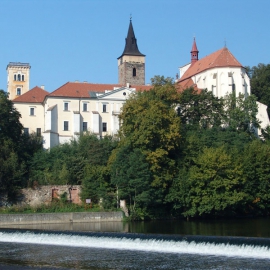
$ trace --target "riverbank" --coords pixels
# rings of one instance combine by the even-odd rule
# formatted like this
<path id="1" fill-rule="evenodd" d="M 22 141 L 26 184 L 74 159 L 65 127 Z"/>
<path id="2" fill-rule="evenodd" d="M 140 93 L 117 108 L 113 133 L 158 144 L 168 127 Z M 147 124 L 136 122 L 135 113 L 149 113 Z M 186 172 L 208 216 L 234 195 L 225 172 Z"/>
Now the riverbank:
<path id="1" fill-rule="evenodd" d="M 115 211 L 113 212 L 81 212 L 59 213 L 42 213 L 20 214 L 0 214 L 0 225 L 12 225 L 16 224 L 21 225 L 30 224 L 48 224 L 52 223 L 56 224 L 63 223 L 75 223 L 86 222 L 109 221 L 123 221 L 123 213 L 120 211 Z"/>

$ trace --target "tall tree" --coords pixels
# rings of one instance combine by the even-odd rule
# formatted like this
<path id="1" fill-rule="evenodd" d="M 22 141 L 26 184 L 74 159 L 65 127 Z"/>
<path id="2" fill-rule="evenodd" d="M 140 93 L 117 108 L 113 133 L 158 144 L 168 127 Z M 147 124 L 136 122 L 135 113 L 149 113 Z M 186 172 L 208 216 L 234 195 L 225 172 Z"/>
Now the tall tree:
<path id="1" fill-rule="evenodd" d="M 260 63 L 256 66 L 251 67 L 253 68 L 247 67 L 247 69 L 249 72 L 250 76 L 251 92 L 257 97 L 258 101 L 268 106 L 268 114 L 270 117 L 270 64 L 264 64 Z"/>

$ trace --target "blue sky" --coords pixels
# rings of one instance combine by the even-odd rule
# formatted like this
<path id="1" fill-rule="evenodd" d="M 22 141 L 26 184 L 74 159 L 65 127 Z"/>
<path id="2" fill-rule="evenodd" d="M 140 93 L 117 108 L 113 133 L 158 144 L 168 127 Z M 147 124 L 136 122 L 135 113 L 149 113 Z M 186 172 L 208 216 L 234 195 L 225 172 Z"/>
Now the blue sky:
<path id="1" fill-rule="evenodd" d="M 134 29 L 139 49 L 146 57 L 146 83 L 150 83 L 150 78 L 156 75 L 175 77 L 179 67 L 189 62 L 193 38 L 195 35 L 200 58 L 220 49 L 226 44 L 228 48 L 243 66 L 255 66 L 260 63 L 269 64 L 270 37 L 269 30 L 270 22 L 269 18 L 270 0 L 142 0 L 16 0 L 0 0 L 0 28 L 1 32 L 0 51 L 0 89 L 6 90 L 7 81 L 6 67 L 9 62 L 25 62 L 31 64 L 30 79 L 30 89 L 36 86 L 45 85 L 46 90 L 51 92 L 67 82 L 76 80 L 94 83 L 118 83 L 118 74 L 117 59 L 123 52 L 131 14 Z"/>

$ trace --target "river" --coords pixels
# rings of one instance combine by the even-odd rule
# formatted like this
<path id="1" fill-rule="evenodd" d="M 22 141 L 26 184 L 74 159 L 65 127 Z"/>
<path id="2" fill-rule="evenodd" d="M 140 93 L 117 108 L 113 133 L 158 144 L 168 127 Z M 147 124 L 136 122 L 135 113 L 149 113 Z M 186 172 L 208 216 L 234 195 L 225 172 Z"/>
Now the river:
<path id="1" fill-rule="evenodd" d="M 46 224 L 30 226 L 16 226 L 0 229 L 0 270 L 17 269 L 85 269 L 99 270 L 116 269 L 218 269 L 270 269 L 270 218 L 258 218 L 256 219 L 237 219 L 202 221 L 159 221 L 126 223 L 122 222 L 108 222 L 56 224 Z"/>

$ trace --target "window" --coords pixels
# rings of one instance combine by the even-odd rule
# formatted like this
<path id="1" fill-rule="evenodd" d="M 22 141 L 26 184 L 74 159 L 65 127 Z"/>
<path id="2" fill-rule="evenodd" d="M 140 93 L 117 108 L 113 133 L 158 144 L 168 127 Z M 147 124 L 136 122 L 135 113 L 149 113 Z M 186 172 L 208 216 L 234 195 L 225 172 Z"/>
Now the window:
<path id="1" fill-rule="evenodd" d="M 69 103 L 68 102 L 64 102 L 64 111 L 68 111 L 69 109 Z"/>
<path id="2" fill-rule="evenodd" d="M 133 68 L 133 77 L 137 76 L 136 75 L 136 68 Z"/>
<path id="3" fill-rule="evenodd" d="M 21 95 L 21 88 L 17 88 L 17 94 L 18 96 Z"/>
<path id="4" fill-rule="evenodd" d="M 25 135 L 29 135 L 29 128 L 24 128 L 24 133 Z"/>
<path id="5" fill-rule="evenodd" d="M 34 108 L 30 108 L 30 115 L 33 116 L 35 115 L 35 111 Z"/>
<path id="6" fill-rule="evenodd" d="M 14 74 L 14 81 L 16 81 L 17 77 L 16 78 L 16 74 Z"/>
<path id="7" fill-rule="evenodd" d="M 83 122 L 83 128 L 82 126 L 83 131 L 87 131 L 87 122 Z"/>
<path id="8" fill-rule="evenodd" d="M 21 81 L 21 75 L 19 73 L 17 76 L 18 81 Z"/>
<path id="9" fill-rule="evenodd" d="M 68 121 L 64 121 L 64 131 L 68 131 L 69 129 L 69 122 Z"/>
<path id="10" fill-rule="evenodd" d="M 88 110 L 87 105 L 87 103 L 83 103 L 83 111 L 87 111 Z"/>
<path id="11" fill-rule="evenodd" d="M 37 128 L 36 130 L 36 134 L 39 138 L 41 135 L 41 128 Z"/>
<path id="12" fill-rule="evenodd" d="M 103 112 L 107 112 L 107 105 L 105 104 L 103 104 Z"/>
<path id="13" fill-rule="evenodd" d="M 24 75 L 22 75 L 22 81 L 24 81 Z"/>
<path id="14" fill-rule="evenodd" d="M 107 131 L 107 123 L 103 122 L 102 125 L 102 131 L 105 132 Z"/>

